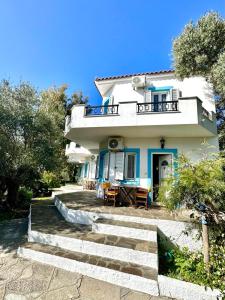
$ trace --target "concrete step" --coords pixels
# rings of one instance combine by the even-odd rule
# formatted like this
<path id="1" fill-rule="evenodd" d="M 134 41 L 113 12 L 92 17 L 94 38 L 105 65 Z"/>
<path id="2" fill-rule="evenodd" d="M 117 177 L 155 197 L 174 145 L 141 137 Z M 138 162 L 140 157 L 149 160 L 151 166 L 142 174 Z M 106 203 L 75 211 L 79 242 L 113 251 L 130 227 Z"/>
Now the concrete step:
<path id="1" fill-rule="evenodd" d="M 148 225 L 131 222 L 128 222 L 116 220 L 102 218 L 98 218 L 93 224 L 92 227 L 92 231 L 98 233 L 109 234 L 124 237 L 154 242 L 157 243 L 157 226 L 152 225 Z"/>
<path id="2" fill-rule="evenodd" d="M 122 237 L 111 234 L 105 234 L 92 232 L 92 227 L 88 225 L 75 224 L 65 221 L 55 206 L 50 203 L 48 205 L 44 205 L 40 202 L 36 202 L 31 208 L 30 223 L 28 235 L 28 242 L 35 242 L 58 247 L 68 250 L 94 255 L 100 256 L 111 259 L 116 259 L 130 263 L 137 263 L 137 264 L 153 268 L 158 271 L 158 264 L 157 241 L 148 241 L 139 239 Z"/>
<path id="3" fill-rule="evenodd" d="M 109 259 L 104 257 L 81 253 L 72 251 L 64 250 L 58 247 L 34 243 L 27 243 L 18 248 L 18 255 L 22 257 L 51 265 L 68 271 L 77 272 L 87 276 L 121 286 L 127 288 L 146 293 L 155 296 L 159 295 L 157 280 L 157 271 L 154 269 L 114 259 Z"/>

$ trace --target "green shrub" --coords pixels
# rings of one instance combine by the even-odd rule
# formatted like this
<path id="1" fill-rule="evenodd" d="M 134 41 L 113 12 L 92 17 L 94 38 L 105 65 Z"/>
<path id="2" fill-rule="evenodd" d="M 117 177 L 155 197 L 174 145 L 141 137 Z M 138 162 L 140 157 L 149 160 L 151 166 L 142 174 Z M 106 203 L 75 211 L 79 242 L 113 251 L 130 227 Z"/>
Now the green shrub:
<path id="1" fill-rule="evenodd" d="M 44 171 L 41 177 L 41 181 L 49 188 L 55 188 L 60 187 L 60 181 L 58 177 L 55 173 L 47 171 Z"/>
<path id="2" fill-rule="evenodd" d="M 24 205 L 25 205 L 25 206 L 29 204 L 32 198 L 33 194 L 33 192 L 29 189 L 25 187 L 20 187 L 19 192 L 18 199 L 19 197 L 19 202 Z"/>
<path id="3" fill-rule="evenodd" d="M 181 250 L 177 248 L 175 249 L 166 249 L 164 244 L 159 241 L 159 273 L 163 274 L 167 276 L 193 283 L 219 289 L 221 292 L 225 293 L 225 247 L 223 242 L 219 243 L 211 243 L 210 252 L 210 267 L 209 265 L 210 272 L 207 272 L 204 266 L 204 262 L 202 253 L 198 252 L 193 253 L 186 248 Z"/>

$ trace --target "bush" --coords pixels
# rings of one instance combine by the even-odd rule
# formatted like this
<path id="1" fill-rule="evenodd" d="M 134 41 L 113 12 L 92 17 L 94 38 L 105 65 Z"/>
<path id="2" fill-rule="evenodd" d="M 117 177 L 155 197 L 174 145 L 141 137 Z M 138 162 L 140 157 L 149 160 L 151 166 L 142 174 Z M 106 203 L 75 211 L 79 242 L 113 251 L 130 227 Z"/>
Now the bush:
<path id="1" fill-rule="evenodd" d="M 48 187 L 49 188 L 55 188 L 60 187 L 60 181 L 57 175 L 52 172 L 46 171 L 44 171 L 41 177 L 41 179 L 42 183 Z"/>
<path id="2" fill-rule="evenodd" d="M 170 249 L 166 248 L 164 244 L 159 241 L 159 273 L 163 274 L 170 277 L 201 285 L 208 286 L 212 288 L 216 288 L 225 294 L 225 247 L 222 242 L 218 244 L 219 243 L 211 243 L 210 252 L 210 264 L 209 266 L 210 272 L 207 272 L 204 265 L 203 255 L 199 252 L 192 253 L 186 248 L 181 250 L 177 248 L 175 249 Z"/>
<path id="3" fill-rule="evenodd" d="M 25 206 L 29 205 L 30 202 L 32 198 L 33 194 L 33 192 L 29 189 L 28 189 L 25 187 L 21 187 L 19 190 L 19 194 L 18 196 L 20 204 L 21 204 Z"/>

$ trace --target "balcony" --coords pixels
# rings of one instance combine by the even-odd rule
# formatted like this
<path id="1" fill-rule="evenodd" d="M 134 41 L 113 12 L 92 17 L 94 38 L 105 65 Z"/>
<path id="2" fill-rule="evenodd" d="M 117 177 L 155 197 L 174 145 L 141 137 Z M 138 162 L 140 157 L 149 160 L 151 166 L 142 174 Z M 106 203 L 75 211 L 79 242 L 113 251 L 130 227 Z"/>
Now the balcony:
<path id="1" fill-rule="evenodd" d="M 68 139 L 75 140 L 88 149 L 96 149 L 102 141 L 109 136 L 121 136 L 131 138 L 151 138 L 163 136 L 168 137 L 211 137 L 217 134 L 215 115 L 213 112 L 208 112 L 202 105 L 202 101 L 197 97 L 190 97 L 186 98 L 179 98 L 178 101 L 172 101 L 153 103 L 137 103 L 137 101 L 119 102 L 119 104 L 106 106 L 93 106 L 77 105 L 72 108 L 71 117 L 66 118 L 65 135 Z"/>

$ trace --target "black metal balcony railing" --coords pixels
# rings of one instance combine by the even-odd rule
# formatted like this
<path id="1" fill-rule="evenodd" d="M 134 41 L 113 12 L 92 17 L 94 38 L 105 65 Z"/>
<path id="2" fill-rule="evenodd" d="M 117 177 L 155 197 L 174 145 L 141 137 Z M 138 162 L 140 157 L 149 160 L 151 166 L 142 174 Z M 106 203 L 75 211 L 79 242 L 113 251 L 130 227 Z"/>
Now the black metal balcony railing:
<path id="1" fill-rule="evenodd" d="M 86 106 L 85 109 L 85 116 L 93 116 L 116 115 L 118 114 L 118 109 L 119 105 L 108 105 L 104 106 L 104 105 L 102 106 Z"/>
<path id="2" fill-rule="evenodd" d="M 138 103 L 137 106 L 137 113 L 141 113 L 156 112 L 169 112 L 178 111 L 178 101 L 167 101 L 163 102 L 154 102 Z"/>

